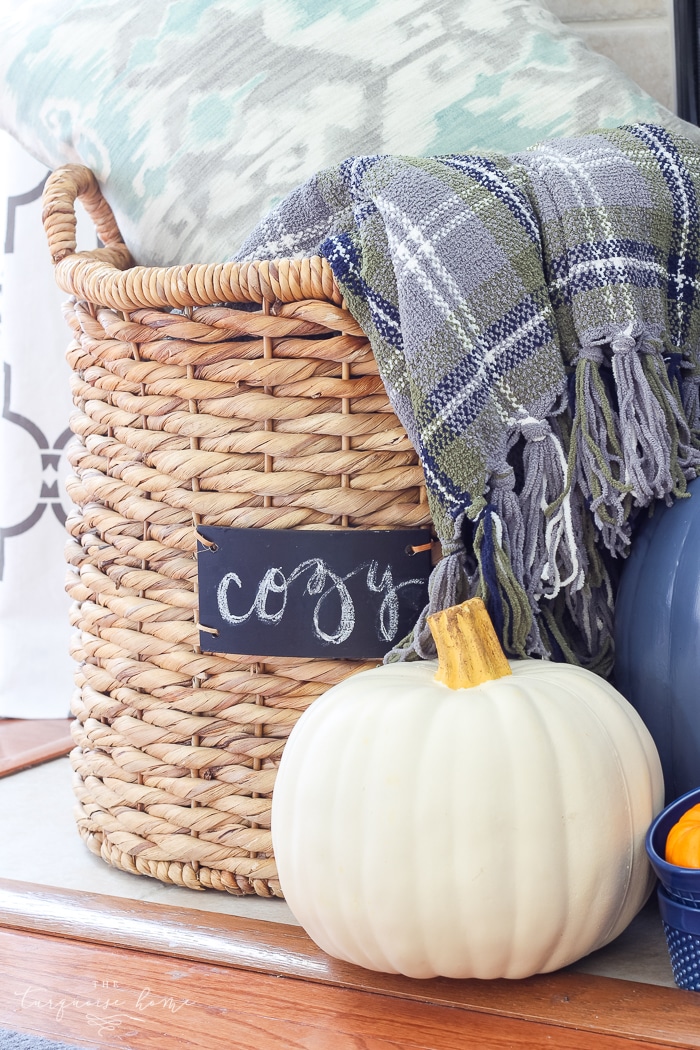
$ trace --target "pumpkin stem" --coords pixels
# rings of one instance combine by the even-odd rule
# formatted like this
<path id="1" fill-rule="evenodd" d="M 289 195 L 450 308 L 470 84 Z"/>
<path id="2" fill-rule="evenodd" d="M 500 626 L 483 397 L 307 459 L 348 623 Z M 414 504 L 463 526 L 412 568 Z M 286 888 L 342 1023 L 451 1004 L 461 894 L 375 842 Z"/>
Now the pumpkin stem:
<path id="1" fill-rule="evenodd" d="M 435 678 L 452 689 L 467 688 L 511 674 L 511 670 L 493 627 L 484 603 L 481 598 L 473 598 L 459 605 L 450 607 L 428 617 L 428 623 L 434 638 L 438 655 L 438 668 Z"/>

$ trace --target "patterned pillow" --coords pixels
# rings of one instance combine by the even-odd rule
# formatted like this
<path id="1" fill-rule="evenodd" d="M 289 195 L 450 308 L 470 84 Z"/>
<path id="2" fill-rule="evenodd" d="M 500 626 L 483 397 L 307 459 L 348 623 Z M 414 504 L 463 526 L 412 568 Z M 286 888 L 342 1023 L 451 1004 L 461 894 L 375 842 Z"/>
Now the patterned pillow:
<path id="1" fill-rule="evenodd" d="M 135 258 L 144 265 L 218 261 L 230 255 L 269 207 L 309 175 L 352 154 L 385 152 L 426 155 L 486 148 L 520 150 L 540 139 L 634 120 L 653 121 L 679 130 L 682 123 L 607 59 L 591 51 L 536 0 L 73 0 L 32 0 L 0 16 L 0 124 L 49 168 L 68 162 L 86 163 L 97 175 Z M 684 124 L 686 133 L 699 140 L 700 130 Z"/>

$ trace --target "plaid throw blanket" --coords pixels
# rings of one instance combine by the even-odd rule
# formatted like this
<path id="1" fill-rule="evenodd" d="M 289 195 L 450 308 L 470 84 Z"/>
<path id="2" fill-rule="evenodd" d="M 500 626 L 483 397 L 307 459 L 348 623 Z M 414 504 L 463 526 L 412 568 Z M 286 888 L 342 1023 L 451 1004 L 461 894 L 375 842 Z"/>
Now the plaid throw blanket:
<path id="1" fill-rule="evenodd" d="M 430 580 L 430 603 L 410 636 L 387 659 L 426 657 L 435 654 L 425 614 L 478 593 L 484 597 L 507 654 L 571 661 L 608 675 L 613 664 L 612 623 L 617 565 L 629 549 L 635 517 L 656 500 L 685 496 L 688 481 L 700 473 L 699 355 L 700 150 L 656 125 L 635 125 L 542 143 L 521 154 L 452 155 L 427 159 L 387 156 L 351 158 L 336 169 L 323 171 L 292 193 L 256 228 L 235 257 L 239 260 L 320 254 L 327 256 L 351 311 L 369 337 L 392 404 L 421 458 L 432 512 L 444 555 Z"/>

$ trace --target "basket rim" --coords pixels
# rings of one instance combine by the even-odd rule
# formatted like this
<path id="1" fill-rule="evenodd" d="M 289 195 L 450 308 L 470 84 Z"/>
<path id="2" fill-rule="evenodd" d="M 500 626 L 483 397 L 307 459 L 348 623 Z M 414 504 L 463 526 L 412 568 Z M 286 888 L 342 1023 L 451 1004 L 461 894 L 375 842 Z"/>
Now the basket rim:
<path id="1" fill-rule="evenodd" d="M 124 241 L 111 209 L 92 170 L 82 165 L 63 165 L 50 174 L 44 187 L 42 218 L 55 271 L 56 282 L 62 290 L 77 299 L 124 311 L 146 308 L 181 308 L 240 302 L 296 302 L 307 299 L 326 300 L 341 306 L 343 299 L 328 261 L 320 256 L 208 264 L 198 262 L 168 266 L 137 266 Z M 104 247 L 86 251 L 76 251 L 76 199 L 81 200 L 93 222 Z"/>

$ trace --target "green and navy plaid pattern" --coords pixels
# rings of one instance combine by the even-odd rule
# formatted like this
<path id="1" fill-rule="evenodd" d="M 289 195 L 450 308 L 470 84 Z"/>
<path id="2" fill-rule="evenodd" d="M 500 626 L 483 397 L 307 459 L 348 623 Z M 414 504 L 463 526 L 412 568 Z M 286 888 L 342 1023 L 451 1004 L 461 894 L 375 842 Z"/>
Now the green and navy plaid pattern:
<path id="1" fill-rule="evenodd" d="M 484 597 L 507 653 L 575 661 L 605 674 L 611 671 L 615 560 L 628 552 L 636 515 L 655 501 L 686 495 L 687 482 L 700 472 L 698 263 L 700 258 L 699 188 L 700 149 L 654 124 L 633 126 L 548 141 L 520 154 L 453 155 L 426 159 L 390 156 L 356 157 L 319 174 L 292 193 L 256 229 L 236 257 L 243 259 L 322 253 L 328 258 L 350 309 L 368 335 L 392 403 L 418 452 L 425 472 L 432 515 L 445 555 L 432 575 L 430 604 L 410 637 L 387 659 L 424 657 L 434 654 L 425 614 L 477 593 Z"/>

